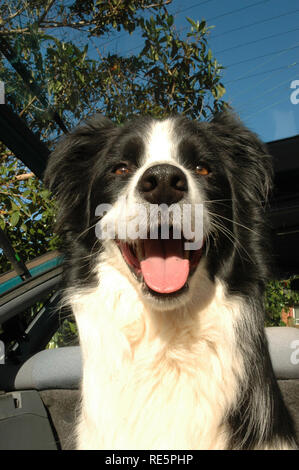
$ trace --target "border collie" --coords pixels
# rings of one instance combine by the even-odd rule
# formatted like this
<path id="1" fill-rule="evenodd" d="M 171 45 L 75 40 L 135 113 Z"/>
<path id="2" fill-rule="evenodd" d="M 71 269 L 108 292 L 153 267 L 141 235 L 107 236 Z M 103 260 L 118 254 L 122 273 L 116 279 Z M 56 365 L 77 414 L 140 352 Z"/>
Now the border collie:
<path id="1" fill-rule="evenodd" d="M 172 117 L 162 120 L 140 117 L 119 127 L 99 114 L 77 128 L 60 142 L 50 158 L 45 181 L 56 196 L 58 208 L 57 229 L 64 241 L 67 289 L 65 299 L 71 306 L 77 322 L 83 361 L 82 400 L 80 418 L 77 425 L 77 449 L 290 449 L 296 447 L 292 422 L 283 401 L 273 373 L 264 331 L 264 287 L 269 275 L 269 246 L 264 204 L 271 186 L 272 172 L 271 160 L 258 138 L 229 113 L 221 113 L 210 122 L 193 122 L 184 117 Z M 161 205 L 180 208 L 179 215 L 169 217 L 169 238 L 161 236 L 163 214 L 159 213 L 154 224 L 148 214 L 150 209 Z M 201 240 L 195 240 L 197 232 L 194 211 L 189 211 L 190 237 L 176 230 L 184 215 L 184 207 L 201 207 Z M 118 220 L 136 226 L 144 235 L 138 237 L 128 234 Z M 100 232 L 114 224 L 114 236 L 100 238 L 96 234 L 100 222 Z M 137 222 L 131 209 L 138 206 L 146 208 L 146 215 Z M 185 249 L 195 241 L 199 241 L 195 249 Z M 107 210 L 98 211 L 99 204 Z"/>

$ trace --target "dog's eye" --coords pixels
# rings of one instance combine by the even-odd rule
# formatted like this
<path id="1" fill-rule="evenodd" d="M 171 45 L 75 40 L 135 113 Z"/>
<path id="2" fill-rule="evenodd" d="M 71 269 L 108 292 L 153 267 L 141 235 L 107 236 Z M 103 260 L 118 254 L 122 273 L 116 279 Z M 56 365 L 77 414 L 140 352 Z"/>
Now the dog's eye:
<path id="1" fill-rule="evenodd" d="M 113 169 L 113 173 L 118 176 L 124 176 L 130 173 L 131 171 L 129 167 L 126 164 L 122 163 L 118 165 Z"/>
<path id="2" fill-rule="evenodd" d="M 206 166 L 201 165 L 197 165 L 195 169 L 195 171 L 198 175 L 207 176 L 210 172 L 209 168 Z"/>

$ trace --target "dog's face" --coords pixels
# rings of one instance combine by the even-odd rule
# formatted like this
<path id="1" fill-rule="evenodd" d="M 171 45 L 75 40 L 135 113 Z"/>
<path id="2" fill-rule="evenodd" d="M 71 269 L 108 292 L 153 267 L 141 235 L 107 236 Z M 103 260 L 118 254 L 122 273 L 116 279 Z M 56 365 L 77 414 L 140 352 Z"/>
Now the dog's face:
<path id="1" fill-rule="evenodd" d="M 61 231 L 80 241 L 89 255 L 99 243 L 113 266 L 127 274 L 146 301 L 160 308 L 167 308 L 188 302 L 200 288 L 199 277 L 205 275 L 211 278 L 220 273 L 226 278 L 236 262 L 255 265 L 259 242 L 258 231 L 253 239 L 254 225 L 260 224 L 261 209 L 260 204 L 270 184 L 270 163 L 259 140 L 230 116 L 222 115 L 210 123 L 196 123 L 180 117 L 157 121 L 149 118 L 136 120 L 118 128 L 105 118 L 97 117 L 62 141 L 51 158 L 46 177 L 48 182 L 56 191 L 60 208 L 59 222 Z"/>

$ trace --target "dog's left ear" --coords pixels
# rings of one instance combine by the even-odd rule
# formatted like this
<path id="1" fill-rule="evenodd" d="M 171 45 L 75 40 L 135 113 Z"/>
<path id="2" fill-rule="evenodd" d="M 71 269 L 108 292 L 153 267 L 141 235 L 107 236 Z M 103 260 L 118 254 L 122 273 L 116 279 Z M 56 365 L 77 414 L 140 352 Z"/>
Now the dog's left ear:
<path id="1" fill-rule="evenodd" d="M 110 120 L 100 115 L 96 115 L 84 124 L 79 126 L 73 131 L 61 139 L 53 152 L 50 156 L 44 179 L 45 184 L 52 192 L 57 202 L 58 209 L 56 227 L 57 233 L 75 232 L 79 233 L 87 227 L 89 222 L 89 196 L 93 173 L 96 160 L 101 158 L 101 153 L 109 138 L 113 136 L 114 131 L 116 127 Z"/>
<path id="2" fill-rule="evenodd" d="M 242 184 L 246 197 L 253 198 L 262 202 L 267 200 L 269 194 L 272 187 L 273 173 L 272 158 L 268 153 L 266 147 L 261 141 L 256 134 L 245 127 L 239 119 L 231 112 L 226 111 L 217 114 L 211 122 L 213 129 L 213 133 L 220 148 L 223 148 L 226 154 L 230 155 L 232 160 L 232 168 L 236 177 Z"/>

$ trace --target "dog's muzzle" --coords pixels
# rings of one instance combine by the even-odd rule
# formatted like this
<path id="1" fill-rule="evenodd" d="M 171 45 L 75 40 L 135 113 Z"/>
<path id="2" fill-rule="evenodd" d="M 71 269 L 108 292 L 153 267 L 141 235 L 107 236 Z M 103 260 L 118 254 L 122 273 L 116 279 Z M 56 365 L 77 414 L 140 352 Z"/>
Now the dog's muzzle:
<path id="1" fill-rule="evenodd" d="M 189 276 L 194 272 L 200 260 L 202 253 L 202 245 L 197 249 L 191 252 L 185 248 L 185 240 L 181 224 L 182 220 L 182 214 L 181 210 L 184 202 L 188 200 L 188 184 L 186 175 L 181 169 L 174 165 L 165 163 L 154 165 L 146 169 L 140 178 L 137 184 L 138 199 L 149 209 L 150 214 L 154 214 L 156 208 L 178 206 L 179 210 L 178 220 L 176 220 L 177 214 L 172 213 L 167 222 L 169 230 L 167 236 L 163 236 L 163 216 L 154 223 L 151 219 L 149 226 L 159 227 L 155 237 L 150 230 L 146 231 L 144 239 L 119 241 L 118 245 L 124 259 L 137 278 L 142 281 L 151 293 L 166 295 L 180 293 L 188 283 Z M 174 233 L 178 222 L 180 227 L 179 233 Z"/>

